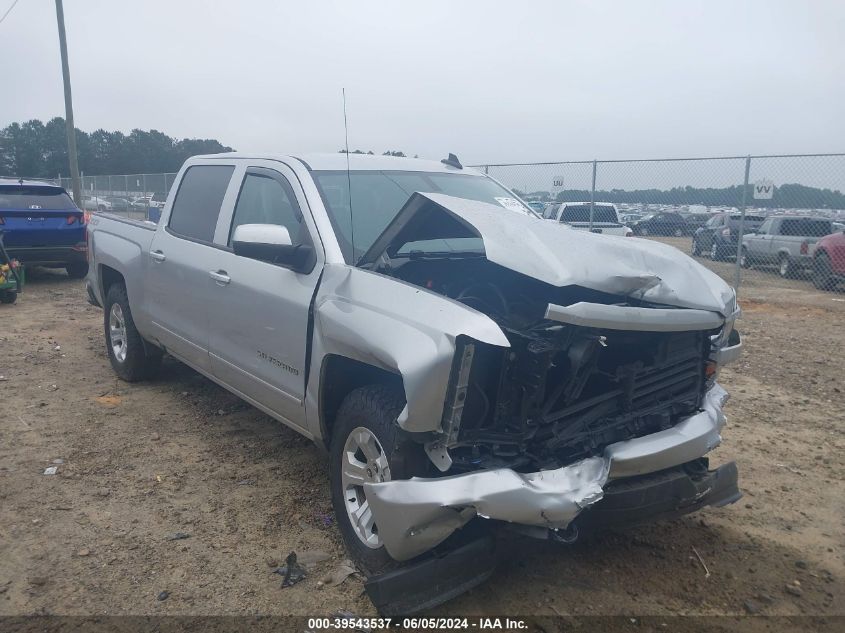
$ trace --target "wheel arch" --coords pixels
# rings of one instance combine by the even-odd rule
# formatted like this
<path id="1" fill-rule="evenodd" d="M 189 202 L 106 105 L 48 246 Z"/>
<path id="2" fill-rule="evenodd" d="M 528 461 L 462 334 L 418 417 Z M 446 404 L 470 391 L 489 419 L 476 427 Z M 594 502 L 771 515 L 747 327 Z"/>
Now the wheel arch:
<path id="1" fill-rule="evenodd" d="M 109 290 L 111 286 L 117 283 L 122 283 L 126 286 L 126 281 L 124 275 L 114 268 L 105 264 L 98 264 L 98 277 L 100 281 L 100 292 L 104 302 Z"/>
<path id="2" fill-rule="evenodd" d="M 324 444 L 327 448 L 331 441 L 331 435 L 338 412 L 343 401 L 349 393 L 361 387 L 376 384 L 383 384 L 399 390 L 405 396 L 404 386 L 401 375 L 371 364 L 337 354 L 329 354 L 324 357 L 320 371 L 319 412 L 320 429 Z"/>

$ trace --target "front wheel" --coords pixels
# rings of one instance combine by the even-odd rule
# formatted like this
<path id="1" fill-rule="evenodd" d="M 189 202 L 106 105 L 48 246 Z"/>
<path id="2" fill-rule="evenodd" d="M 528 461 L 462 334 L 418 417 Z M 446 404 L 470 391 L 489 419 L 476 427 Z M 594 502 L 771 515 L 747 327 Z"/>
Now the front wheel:
<path id="1" fill-rule="evenodd" d="M 639 229 L 639 234 L 643 236 L 648 236 L 649 234 L 649 229 L 646 227 L 642 227 L 644 228 Z"/>
<path id="2" fill-rule="evenodd" d="M 379 528 L 368 502 L 364 484 L 409 478 L 414 475 L 425 473 L 425 455 L 420 445 L 410 440 L 398 426 L 397 418 L 404 405 L 404 398 L 400 390 L 382 385 L 371 385 L 353 390 L 342 402 L 333 426 L 330 453 L 330 478 L 332 502 L 339 529 L 352 559 L 368 575 L 381 573 L 399 565 L 387 552 L 379 533 Z"/>
<path id="3" fill-rule="evenodd" d="M 749 255 L 748 250 L 744 245 L 741 250 L 740 259 L 740 263 L 741 267 L 746 269 L 750 269 L 752 264 Z"/>
<path id="4" fill-rule="evenodd" d="M 0 292 L 0 303 L 5 304 L 12 304 L 16 302 L 17 298 L 17 292 L 12 290 L 4 290 Z"/>
<path id="5" fill-rule="evenodd" d="M 151 377 L 160 365 L 162 354 L 160 350 L 151 345 L 146 344 L 135 326 L 130 309 L 126 287 L 121 283 L 115 283 L 108 289 L 104 309 L 104 330 L 107 350 L 112 367 L 119 377 L 128 382 L 134 382 Z"/>
<path id="6" fill-rule="evenodd" d="M 674 228 L 673 235 L 676 237 L 682 237 L 683 235 L 683 230 L 680 228 L 676 228 L 675 230 Z"/>

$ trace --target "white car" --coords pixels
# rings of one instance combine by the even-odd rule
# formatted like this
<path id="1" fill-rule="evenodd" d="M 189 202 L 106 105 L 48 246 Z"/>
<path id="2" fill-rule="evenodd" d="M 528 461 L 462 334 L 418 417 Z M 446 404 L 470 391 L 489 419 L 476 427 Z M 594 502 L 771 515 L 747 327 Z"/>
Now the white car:
<path id="1" fill-rule="evenodd" d="M 615 205 L 608 203 L 566 202 L 549 206 L 544 213 L 545 218 L 570 226 L 574 229 L 596 233 L 621 236 L 631 236 L 633 232 L 630 228 L 621 223 Z M 590 220 L 591 212 L 592 205 L 592 223 Z"/>
<path id="2" fill-rule="evenodd" d="M 105 198 L 94 195 L 83 195 L 82 200 L 82 209 L 89 211 L 111 211 L 113 208 L 113 204 Z"/>

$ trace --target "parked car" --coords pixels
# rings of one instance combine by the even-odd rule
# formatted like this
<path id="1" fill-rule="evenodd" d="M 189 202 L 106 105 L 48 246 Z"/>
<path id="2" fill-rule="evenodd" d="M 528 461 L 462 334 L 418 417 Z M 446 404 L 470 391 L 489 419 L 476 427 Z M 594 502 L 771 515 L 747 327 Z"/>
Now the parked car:
<path id="1" fill-rule="evenodd" d="M 71 278 L 84 278 L 88 271 L 86 232 L 83 212 L 77 207 L 63 187 L 39 181 L 0 179 L 0 229 L 4 231 L 4 244 L 10 256 L 25 265 L 65 268 Z"/>
<path id="2" fill-rule="evenodd" d="M 620 222 L 618 216 L 616 208 L 613 204 L 605 203 L 593 203 L 593 218 L 592 227 L 590 222 L 591 208 L 591 202 L 566 202 L 545 209 L 544 218 L 567 225 L 577 230 L 620 236 L 630 236 L 632 233 L 631 229 Z"/>
<path id="3" fill-rule="evenodd" d="M 712 214 L 708 213 L 682 213 L 680 214 L 684 219 L 689 227 L 689 231 L 694 233 L 698 228 L 702 227 L 712 218 Z"/>
<path id="4" fill-rule="evenodd" d="M 541 215 L 544 213 L 545 207 L 545 203 L 537 201 L 527 202 L 527 204 L 532 210 Z"/>
<path id="5" fill-rule="evenodd" d="M 804 216 L 773 216 L 766 219 L 755 233 L 743 236 L 741 254 L 741 265 L 746 268 L 756 265 L 776 265 L 781 276 L 786 278 L 813 269 L 813 247 L 820 238 L 833 232 L 832 222 L 829 218 Z"/>
<path id="6" fill-rule="evenodd" d="M 739 229 L 741 218 L 740 214 L 721 213 L 710 217 L 705 225 L 697 229 L 693 236 L 691 252 L 693 256 L 698 256 L 706 252 L 712 261 L 717 261 L 729 258 L 736 258 L 738 243 Z M 746 215 L 743 226 L 743 234 L 751 233 L 757 230 L 765 220 L 765 216 Z"/>
<path id="7" fill-rule="evenodd" d="M 108 196 L 104 199 L 111 204 L 111 210 L 124 212 L 130 210 L 130 201 L 122 197 Z"/>
<path id="8" fill-rule="evenodd" d="M 654 235 L 679 237 L 690 234 L 690 227 L 684 218 L 679 213 L 663 212 L 660 212 L 647 215 L 637 222 L 633 223 L 630 228 L 632 229 L 634 235 L 643 236 Z"/>
<path id="9" fill-rule="evenodd" d="M 89 211 L 109 211 L 113 210 L 113 205 L 107 198 L 95 195 L 82 195 L 82 209 Z"/>
<path id="10" fill-rule="evenodd" d="M 734 462 L 710 470 L 705 455 L 721 442 L 726 393 L 715 380 L 720 367 L 737 357 L 743 343 L 733 326 L 738 313 L 735 293 L 719 277 L 671 246 L 643 240 L 611 240 L 539 219 L 512 192 L 480 172 L 463 168 L 455 156 L 442 163 L 408 158 L 323 154 L 295 157 L 229 153 L 190 158 L 178 173 L 158 226 L 105 214 L 93 215 L 90 226 L 92 265 L 88 281 L 90 302 L 103 307 L 106 350 L 116 375 L 131 382 L 152 376 L 165 351 L 327 449 L 334 517 L 351 556 L 369 577 L 366 588 L 382 613 L 415 611 L 478 584 L 493 571 L 486 532 L 502 524 L 537 537 L 570 542 L 605 525 L 623 525 L 730 503 L 740 499 Z"/>
<path id="11" fill-rule="evenodd" d="M 845 227 L 829 235 L 823 237 L 817 242 L 813 257 L 812 278 L 814 284 L 818 289 L 831 290 L 835 289 L 839 283 L 845 282 Z"/>
<path id="12" fill-rule="evenodd" d="M 152 208 L 162 209 L 166 202 L 167 196 L 167 192 L 157 192 L 153 193 L 149 199 L 149 207 Z"/>
<path id="13" fill-rule="evenodd" d="M 640 214 L 636 213 L 627 213 L 621 215 L 620 219 L 622 223 L 629 226 L 633 223 L 639 221 L 644 217 Z"/>
<path id="14" fill-rule="evenodd" d="M 134 211 L 145 211 L 149 208 L 150 202 L 150 195 L 145 197 L 135 197 L 130 200 L 130 209 Z"/>

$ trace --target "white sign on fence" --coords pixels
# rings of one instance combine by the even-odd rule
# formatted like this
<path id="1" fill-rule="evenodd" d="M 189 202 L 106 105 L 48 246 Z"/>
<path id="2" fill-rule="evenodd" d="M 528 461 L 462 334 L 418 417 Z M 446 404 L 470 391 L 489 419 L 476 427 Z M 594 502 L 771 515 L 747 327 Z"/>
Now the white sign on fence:
<path id="1" fill-rule="evenodd" d="M 552 193 L 557 193 L 563 190 L 564 184 L 564 178 L 561 174 L 561 176 L 557 176 L 553 178 L 553 183 L 551 189 Z"/>
<path id="2" fill-rule="evenodd" d="M 760 199 L 767 200 L 772 199 L 774 190 L 774 185 L 772 181 L 768 180 L 760 180 L 754 183 L 754 199 Z"/>

